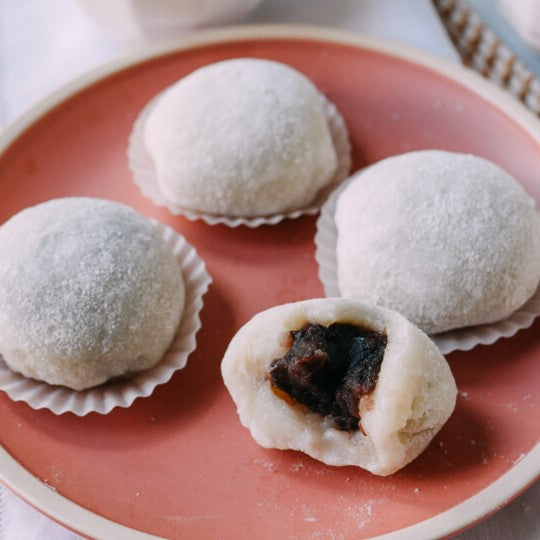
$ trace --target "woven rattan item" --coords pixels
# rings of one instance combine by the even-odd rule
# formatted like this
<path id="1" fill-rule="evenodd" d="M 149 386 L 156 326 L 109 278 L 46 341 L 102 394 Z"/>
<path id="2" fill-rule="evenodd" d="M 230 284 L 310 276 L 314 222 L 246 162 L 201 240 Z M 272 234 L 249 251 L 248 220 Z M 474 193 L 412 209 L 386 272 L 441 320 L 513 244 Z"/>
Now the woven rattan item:
<path id="1" fill-rule="evenodd" d="M 508 91 L 522 102 L 536 114 L 540 116 L 540 82 L 523 64 L 516 56 L 463 0 L 433 0 L 434 5 L 452 40 L 465 65 L 473 69 Z"/>

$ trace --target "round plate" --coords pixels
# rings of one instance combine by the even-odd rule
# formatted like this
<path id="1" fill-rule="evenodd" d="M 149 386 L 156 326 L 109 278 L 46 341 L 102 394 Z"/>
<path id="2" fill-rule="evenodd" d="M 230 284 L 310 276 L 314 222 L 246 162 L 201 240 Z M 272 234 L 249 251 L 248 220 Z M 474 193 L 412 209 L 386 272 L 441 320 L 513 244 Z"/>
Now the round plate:
<path id="1" fill-rule="evenodd" d="M 530 328 L 490 346 L 447 356 L 460 390 L 455 412 L 426 451 L 408 467 L 385 479 L 353 467 L 331 468 L 296 452 L 261 449 L 239 423 L 233 403 L 221 381 L 219 366 L 222 355 L 233 333 L 256 312 L 276 304 L 323 295 L 314 257 L 315 217 L 306 217 L 256 229 L 213 226 L 176 217 L 144 200 L 131 180 L 126 159 L 127 140 L 135 117 L 149 99 L 164 87 L 203 64 L 238 56 L 262 57 L 285 62 L 305 73 L 338 107 L 350 128 L 355 169 L 392 154 L 428 147 L 475 153 L 492 160 L 508 170 L 540 201 L 540 135 L 537 121 L 518 104 L 474 74 L 425 53 L 380 41 L 328 30 L 287 26 L 234 28 L 197 34 L 166 50 L 154 50 L 94 73 L 56 94 L 8 129 L 0 142 L 5 151 L 0 158 L 0 222 L 25 207 L 56 196 L 87 195 L 118 200 L 181 231 L 206 262 L 214 282 L 206 296 L 197 348 L 185 368 L 147 398 L 137 400 L 130 408 L 82 417 L 33 409 L 0 393 L 1 440 L 0 477 L 10 488 L 55 519 L 90 537 L 142 536 L 137 531 L 170 538 L 375 537 L 431 538 L 451 534 L 490 513 L 524 489 L 539 474 L 540 388 L 538 321 Z"/>

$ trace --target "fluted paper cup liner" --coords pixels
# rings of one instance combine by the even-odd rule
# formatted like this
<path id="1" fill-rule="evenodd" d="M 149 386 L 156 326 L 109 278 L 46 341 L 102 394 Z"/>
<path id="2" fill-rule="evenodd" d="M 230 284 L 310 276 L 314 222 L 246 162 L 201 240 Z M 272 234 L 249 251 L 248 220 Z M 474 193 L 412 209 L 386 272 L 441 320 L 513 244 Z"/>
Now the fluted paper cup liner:
<path id="1" fill-rule="evenodd" d="M 210 225 L 224 224 L 230 227 L 246 226 L 251 228 L 255 228 L 262 225 L 274 225 L 286 219 L 294 219 L 304 215 L 315 215 L 334 188 L 348 176 L 351 166 L 351 147 L 345 122 L 336 107 L 321 94 L 332 139 L 338 158 L 338 165 L 332 178 L 325 187 L 321 189 L 312 203 L 304 208 L 293 210 L 289 212 L 255 217 L 242 216 L 236 217 L 204 213 L 178 205 L 167 200 L 162 193 L 159 186 L 153 159 L 147 150 L 144 141 L 144 126 L 147 118 L 161 94 L 161 92 L 151 100 L 143 109 L 137 117 L 130 135 L 127 154 L 129 166 L 132 173 L 133 180 L 143 195 L 150 200 L 157 206 L 166 207 L 173 215 L 181 215 L 191 220 L 200 219 Z"/>
<path id="2" fill-rule="evenodd" d="M 466 327 L 431 335 L 429 336 L 437 345 L 442 355 L 457 350 L 469 351 L 478 345 L 491 345 L 499 339 L 505 337 L 512 337 L 520 330 L 530 327 L 535 319 L 540 313 L 540 286 L 536 292 L 526 303 L 505 319 L 494 323 L 485 324 Z M 340 297 L 341 293 L 338 281 L 336 247 L 338 233 L 334 218 L 338 196 L 347 185 L 347 181 L 339 186 L 330 196 L 322 207 L 317 223 L 317 229 L 315 237 L 316 252 L 315 257 L 318 264 L 319 277 L 323 285 L 326 297 Z"/>
<path id="3" fill-rule="evenodd" d="M 154 366 L 129 378 L 118 380 L 80 391 L 73 390 L 66 387 L 52 385 L 25 377 L 9 369 L 0 357 L 0 387 L 13 401 L 23 401 L 35 409 L 48 409 L 57 414 L 71 412 L 79 416 L 83 416 L 91 412 L 106 414 L 116 407 L 128 407 L 138 398 L 150 396 L 158 385 L 166 383 L 176 371 L 185 367 L 189 355 L 196 349 L 196 335 L 201 326 L 200 314 L 203 304 L 203 296 L 207 291 L 212 280 L 207 271 L 204 263 L 195 250 L 182 236 L 171 228 L 154 220 L 150 220 L 158 229 L 176 257 L 180 267 L 185 287 L 185 304 L 181 321 L 172 343 L 162 359 Z"/>

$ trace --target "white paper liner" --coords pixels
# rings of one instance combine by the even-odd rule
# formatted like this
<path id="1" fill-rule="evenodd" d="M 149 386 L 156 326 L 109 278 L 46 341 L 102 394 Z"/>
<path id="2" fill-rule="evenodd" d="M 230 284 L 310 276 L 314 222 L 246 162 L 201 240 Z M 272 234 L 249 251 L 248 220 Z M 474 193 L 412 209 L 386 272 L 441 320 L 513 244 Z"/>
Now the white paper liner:
<path id="1" fill-rule="evenodd" d="M 25 377 L 11 370 L 0 357 L 0 389 L 7 393 L 12 400 L 25 402 L 34 409 L 46 408 L 59 415 L 68 412 L 81 416 L 94 412 L 107 415 L 114 407 L 129 407 L 137 398 L 149 396 L 157 386 L 170 380 L 174 372 L 185 367 L 188 357 L 196 348 L 196 334 L 201 327 L 200 314 L 203 304 L 203 296 L 207 291 L 212 280 L 207 271 L 204 263 L 195 250 L 182 236 L 171 228 L 154 220 L 150 220 L 158 229 L 178 260 L 185 286 L 185 304 L 181 322 L 171 345 L 161 360 L 153 367 L 130 378 L 104 384 L 84 390 L 78 391 L 61 386 L 55 386 Z"/>
<path id="2" fill-rule="evenodd" d="M 199 219 L 210 225 L 224 224 L 230 227 L 246 226 L 254 229 L 262 225 L 274 225 L 286 219 L 294 219 L 304 215 L 315 215 L 335 187 L 348 176 L 351 168 L 351 146 L 345 121 L 335 106 L 324 95 L 320 94 L 323 104 L 332 140 L 338 159 L 337 168 L 330 182 L 320 190 L 315 199 L 307 207 L 284 213 L 255 217 L 234 217 L 204 213 L 175 204 L 167 200 L 160 190 L 153 160 L 144 143 L 144 125 L 149 114 L 164 91 L 154 97 L 142 110 L 135 121 L 129 139 L 127 154 L 129 166 L 135 183 L 143 195 L 149 199 L 157 206 L 166 207 L 173 215 L 181 215 L 193 221 Z"/>
<path id="3" fill-rule="evenodd" d="M 491 345 L 499 339 L 505 337 L 512 337 L 520 330 L 530 327 L 535 319 L 540 313 L 540 285 L 535 293 L 529 300 L 506 319 L 492 323 L 461 328 L 431 335 L 429 336 L 436 344 L 443 355 L 457 350 L 468 351 L 479 345 Z M 334 218 L 338 196 L 351 180 L 347 180 L 334 191 L 322 207 L 317 223 L 315 239 L 316 250 L 315 255 L 319 270 L 319 277 L 322 282 L 326 297 L 341 297 L 338 281 L 337 270 L 336 247 L 338 233 Z"/>

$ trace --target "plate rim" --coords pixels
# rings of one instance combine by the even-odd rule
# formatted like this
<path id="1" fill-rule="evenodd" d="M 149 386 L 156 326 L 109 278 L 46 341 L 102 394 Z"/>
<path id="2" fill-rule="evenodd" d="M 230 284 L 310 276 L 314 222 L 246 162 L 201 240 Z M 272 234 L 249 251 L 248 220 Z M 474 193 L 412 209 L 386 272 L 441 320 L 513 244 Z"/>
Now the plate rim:
<path id="1" fill-rule="evenodd" d="M 353 46 L 386 55 L 425 68 L 466 88 L 506 114 L 540 144 L 540 124 L 536 116 L 514 97 L 468 68 L 424 50 L 384 38 L 321 26 L 277 23 L 273 24 L 251 24 L 204 30 L 151 46 L 146 45 L 75 78 L 36 103 L 5 126 L 0 133 L 0 156 L 4 153 L 22 134 L 55 108 L 85 89 L 122 71 L 163 56 L 219 43 L 254 40 L 308 40 Z M 540 443 L 537 443 L 525 456 L 504 474 L 473 496 L 437 515 L 404 528 L 374 537 L 374 540 L 408 539 L 415 540 L 438 538 L 462 531 L 494 513 L 520 494 L 540 477 Z M 147 540 L 161 538 L 118 523 L 93 512 L 68 499 L 33 475 L 0 444 L 0 482 L 32 506 L 69 529 L 93 537 L 117 537 Z"/>
<path id="2" fill-rule="evenodd" d="M 540 442 L 503 475 L 485 488 L 462 502 L 435 516 L 401 529 L 373 537 L 372 540 L 429 540 L 446 537 L 468 529 L 502 508 L 536 482 L 540 476 Z M 33 507 L 66 528 L 92 538 L 129 538 L 135 540 L 153 540 L 163 538 L 115 522 L 88 510 L 60 494 L 51 486 L 41 481 L 15 460 L 4 447 L 0 444 L 0 481 L 10 490 Z"/>
<path id="3" fill-rule="evenodd" d="M 86 72 L 63 84 L 10 121 L 0 131 L 0 156 L 8 148 L 17 137 L 43 116 L 68 99 L 86 88 L 119 72 L 142 63 L 178 52 L 219 43 L 249 40 L 270 40 L 283 39 L 299 41 L 309 40 L 353 46 L 384 54 L 428 69 L 450 79 L 472 91 L 487 101 L 511 112 L 512 119 L 527 130 L 540 144 L 540 127 L 537 117 L 515 97 L 471 69 L 418 47 L 402 43 L 383 37 L 316 25 L 272 23 L 268 24 L 249 24 L 202 30 L 170 40 L 154 44 L 139 45 L 131 51 Z"/>

